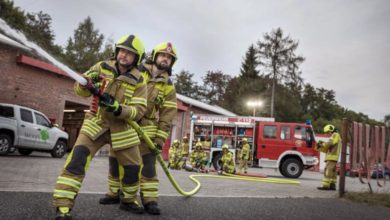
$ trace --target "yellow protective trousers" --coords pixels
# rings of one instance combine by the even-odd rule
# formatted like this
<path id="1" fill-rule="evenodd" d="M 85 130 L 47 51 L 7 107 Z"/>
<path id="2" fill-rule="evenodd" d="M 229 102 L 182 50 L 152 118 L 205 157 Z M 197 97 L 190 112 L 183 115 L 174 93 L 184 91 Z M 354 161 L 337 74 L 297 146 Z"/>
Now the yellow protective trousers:
<path id="1" fill-rule="evenodd" d="M 241 173 L 243 168 L 245 173 L 246 171 L 247 173 L 248 167 L 248 160 L 246 159 L 241 159 L 240 162 L 239 166 L 239 170 Z"/>
<path id="2" fill-rule="evenodd" d="M 106 144 L 111 144 L 111 139 L 109 131 L 107 132 L 94 141 L 85 135 L 80 133 L 76 141 L 75 145 L 70 154 L 69 154 L 61 174 L 58 178 L 55 187 L 53 197 L 54 197 L 53 204 L 57 207 L 67 207 L 72 208 L 74 205 L 74 201 L 80 189 L 90 163 L 93 157 L 100 148 Z M 124 196 L 122 200 L 125 203 L 129 203 L 136 200 L 136 196 L 139 186 L 139 175 L 141 160 L 139 149 L 137 146 L 129 148 L 121 150 L 115 151 L 115 154 L 119 163 L 124 169 L 124 176 L 121 183 L 122 185 Z"/>
<path id="3" fill-rule="evenodd" d="M 325 188 L 329 188 L 331 183 L 336 185 L 337 181 L 337 176 L 336 167 L 337 161 L 328 161 L 330 160 L 326 161 L 326 166 L 324 172 L 324 177 L 322 182 L 322 186 Z"/>

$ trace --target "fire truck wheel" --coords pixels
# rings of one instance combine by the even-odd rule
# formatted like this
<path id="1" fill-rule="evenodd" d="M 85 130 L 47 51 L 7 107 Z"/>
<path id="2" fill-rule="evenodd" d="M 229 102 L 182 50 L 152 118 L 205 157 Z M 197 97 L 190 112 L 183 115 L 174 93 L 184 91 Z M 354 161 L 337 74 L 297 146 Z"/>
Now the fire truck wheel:
<path id="1" fill-rule="evenodd" d="M 279 170 L 280 174 L 283 174 L 281 175 L 285 176 L 283 173 L 282 166 L 279 166 Z"/>
<path id="2" fill-rule="evenodd" d="M 283 162 L 281 169 L 282 171 L 282 175 L 288 178 L 296 178 L 300 177 L 303 171 L 303 164 L 297 159 L 293 158 L 289 158 Z"/>
<path id="3" fill-rule="evenodd" d="M 218 154 L 214 157 L 213 157 L 212 161 L 214 169 L 218 171 L 219 169 L 220 171 L 221 166 L 221 162 L 220 160 L 222 156 L 222 153 Z"/>

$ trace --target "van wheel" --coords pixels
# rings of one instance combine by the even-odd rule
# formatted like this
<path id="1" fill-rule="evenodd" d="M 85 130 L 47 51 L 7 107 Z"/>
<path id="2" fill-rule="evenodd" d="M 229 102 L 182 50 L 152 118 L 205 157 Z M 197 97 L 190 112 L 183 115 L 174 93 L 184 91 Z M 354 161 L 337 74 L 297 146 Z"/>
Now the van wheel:
<path id="1" fill-rule="evenodd" d="M 0 134 L 0 155 L 6 155 L 8 154 L 10 149 L 13 149 L 13 144 L 11 139 L 9 135 L 5 134 Z"/>
<path id="2" fill-rule="evenodd" d="M 218 153 L 215 157 L 214 156 L 212 161 L 214 169 L 217 171 L 221 169 L 222 164 L 220 160 L 222 156 L 222 153 L 219 154 Z"/>
<path id="3" fill-rule="evenodd" d="M 294 158 L 289 158 L 283 162 L 281 169 L 282 171 L 282 175 L 288 178 L 296 178 L 300 177 L 303 171 L 303 164 L 298 160 Z"/>
<path id="4" fill-rule="evenodd" d="M 31 154 L 32 152 L 32 150 L 26 149 L 24 149 L 18 148 L 18 152 L 22 155 L 27 156 Z"/>
<path id="5" fill-rule="evenodd" d="M 51 152 L 52 157 L 55 158 L 62 158 L 65 154 L 67 149 L 66 144 L 67 143 L 62 140 L 58 140 Z"/>

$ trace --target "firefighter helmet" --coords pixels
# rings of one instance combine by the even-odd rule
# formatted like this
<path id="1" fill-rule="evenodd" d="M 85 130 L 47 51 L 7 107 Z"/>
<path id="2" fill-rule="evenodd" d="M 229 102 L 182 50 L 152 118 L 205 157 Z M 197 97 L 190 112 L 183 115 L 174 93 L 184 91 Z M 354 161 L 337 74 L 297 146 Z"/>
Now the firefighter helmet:
<path id="1" fill-rule="evenodd" d="M 248 139 L 247 138 L 243 138 L 242 141 L 244 142 L 248 142 Z"/>
<path id="2" fill-rule="evenodd" d="M 228 151 L 229 148 L 227 144 L 223 144 L 222 149 L 222 150 L 227 149 Z"/>
<path id="3" fill-rule="evenodd" d="M 324 133 L 330 133 L 334 132 L 335 128 L 333 125 L 329 124 L 325 126 L 324 127 L 323 129 Z"/>
<path id="4" fill-rule="evenodd" d="M 172 67 L 177 59 L 177 53 L 176 48 L 171 44 L 173 43 L 168 42 L 165 42 L 158 44 L 153 50 L 151 54 L 152 62 L 154 63 L 156 62 L 157 54 L 159 53 L 163 53 L 170 54 L 172 57 L 172 62 L 170 67 L 172 68 Z"/>
<path id="5" fill-rule="evenodd" d="M 117 56 L 120 48 L 125 49 L 135 54 L 136 56 L 134 62 L 133 61 L 132 65 L 139 65 L 141 62 L 144 56 L 145 50 L 144 46 L 140 39 L 134 35 L 126 35 L 122 37 L 121 37 L 115 45 L 115 52 L 114 54 L 115 60 Z"/>
<path id="6" fill-rule="evenodd" d="M 179 142 L 176 138 L 173 142 L 173 145 L 179 144 Z"/>

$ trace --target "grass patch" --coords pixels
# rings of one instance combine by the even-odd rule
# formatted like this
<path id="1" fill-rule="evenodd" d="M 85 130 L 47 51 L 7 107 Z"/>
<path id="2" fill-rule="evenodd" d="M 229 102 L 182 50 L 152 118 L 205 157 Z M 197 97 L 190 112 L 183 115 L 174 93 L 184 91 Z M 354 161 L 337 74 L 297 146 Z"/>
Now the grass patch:
<path id="1" fill-rule="evenodd" d="M 345 198 L 354 202 L 366 203 L 370 205 L 376 205 L 385 206 L 390 208 L 390 193 L 380 193 L 360 192 L 348 192 L 345 194 Z"/>

